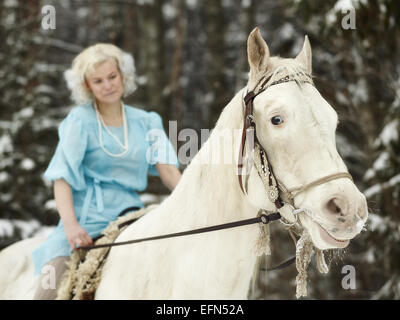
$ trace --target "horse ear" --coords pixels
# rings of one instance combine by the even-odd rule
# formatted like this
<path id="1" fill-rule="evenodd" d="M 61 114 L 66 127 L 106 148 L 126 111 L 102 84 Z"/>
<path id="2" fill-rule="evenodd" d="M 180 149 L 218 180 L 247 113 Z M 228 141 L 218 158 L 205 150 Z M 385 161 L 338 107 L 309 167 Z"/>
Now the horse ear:
<path id="1" fill-rule="evenodd" d="M 296 57 L 295 60 L 296 60 L 302 63 L 305 67 L 307 72 L 311 75 L 312 73 L 312 52 L 310 43 L 307 35 L 305 35 L 305 38 L 302 50 L 301 51 Z"/>
<path id="2" fill-rule="evenodd" d="M 268 46 L 264 40 L 261 35 L 258 27 L 256 27 L 250 34 L 248 38 L 247 45 L 248 60 L 250 67 L 250 72 L 255 73 L 266 70 L 269 61 L 270 55 Z"/>

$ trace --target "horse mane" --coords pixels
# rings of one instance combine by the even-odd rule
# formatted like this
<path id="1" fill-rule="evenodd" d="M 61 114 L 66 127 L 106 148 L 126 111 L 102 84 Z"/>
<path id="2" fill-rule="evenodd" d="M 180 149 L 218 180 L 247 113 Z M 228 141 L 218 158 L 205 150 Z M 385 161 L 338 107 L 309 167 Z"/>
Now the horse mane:
<path id="1" fill-rule="evenodd" d="M 225 130 L 231 130 L 240 129 L 243 117 L 241 103 L 244 88 L 237 92 L 230 102 L 226 105 L 217 121 L 215 128 L 212 131 L 208 138 L 183 172 L 180 182 L 170 196 L 163 202 L 169 202 L 173 203 L 177 201 L 185 202 L 187 198 L 199 201 L 204 198 L 207 202 L 200 205 L 188 206 L 195 209 L 205 208 L 213 208 L 217 204 L 221 202 L 221 196 L 220 191 L 233 195 L 231 201 L 236 201 L 236 188 L 237 178 L 235 174 L 236 155 L 234 151 L 235 137 L 225 145 L 223 147 L 228 157 L 232 158 L 232 163 L 225 163 L 221 160 L 213 163 L 212 156 L 219 156 L 223 153 L 218 144 L 221 134 Z M 213 223 L 209 220 L 203 221 L 204 216 L 201 212 L 198 214 L 192 211 L 191 217 L 193 225 L 200 225 L 203 223 Z M 197 218 L 202 221 L 196 221 Z M 209 187 L 211 182 L 212 188 Z M 216 213 L 215 217 L 219 216 Z M 213 218 L 213 215 L 208 216 Z"/>

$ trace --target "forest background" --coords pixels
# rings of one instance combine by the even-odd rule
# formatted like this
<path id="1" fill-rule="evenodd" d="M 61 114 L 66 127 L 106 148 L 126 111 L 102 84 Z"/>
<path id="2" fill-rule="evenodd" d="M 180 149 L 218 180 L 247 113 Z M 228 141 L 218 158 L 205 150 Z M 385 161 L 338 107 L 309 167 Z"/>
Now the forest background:
<path id="1" fill-rule="evenodd" d="M 370 212 L 367 230 L 355 239 L 346 250 L 330 255 L 330 272 L 326 275 L 318 274 L 314 263 L 309 269 L 309 299 L 400 299 L 400 112 L 400 2 L 396 0 L 219 0 L 62 0 L 0 0 L 0 249 L 18 240 L 37 234 L 56 224 L 58 220 L 50 184 L 42 177 L 58 141 L 57 126 L 73 106 L 63 75 L 74 57 L 85 47 L 98 42 L 110 42 L 132 54 L 135 60 L 138 90 L 124 102 L 148 110 L 154 110 L 162 116 L 168 135 L 170 121 L 176 121 L 179 130 L 190 127 L 200 135 L 201 129 L 212 129 L 221 111 L 237 91 L 246 85 L 248 73 L 246 43 L 249 32 L 258 25 L 272 55 L 295 57 L 301 48 L 306 33 L 309 37 L 313 50 L 313 71 L 317 88 L 339 114 L 340 122 L 337 133 L 337 147 L 356 183 L 367 197 Z M 248 297 L 252 299 L 294 299 L 296 269 L 292 267 L 267 274 L 261 270 L 255 290 Z M 285 230 L 277 226 L 272 229 L 272 258 L 263 260 L 263 264 L 273 264 L 293 254 L 294 247 Z M 148 203 L 160 201 L 168 194 L 158 178 L 151 178 L 143 199 Z M 54 10 L 56 19 L 54 25 L 43 20 L 49 13 L 49 4 Z M 354 283 L 348 283 L 349 270 L 354 271 Z M 186 141 L 178 141 L 178 148 Z"/>

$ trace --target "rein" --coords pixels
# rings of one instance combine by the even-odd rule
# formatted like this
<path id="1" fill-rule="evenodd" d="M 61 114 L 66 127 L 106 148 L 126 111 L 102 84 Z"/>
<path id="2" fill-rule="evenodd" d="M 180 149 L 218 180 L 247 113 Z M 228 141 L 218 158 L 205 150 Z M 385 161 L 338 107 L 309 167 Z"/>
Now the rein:
<path id="1" fill-rule="evenodd" d="M 80 249 L 87 250 L 95 249 L 99 248 L 119 246 L 124 245 L 156 240 L 171 238 L 175 237 L 191 235 L 221 230 L 259 223 L 265 224 L 265 225 L 272 221 L 277 220 L 281 218 L 280 212 L 275 212 L 267 215 L 261 210 L 259 212 L 259 216 L 253 218 L 222 224 L 196 229 L 180 232 L 157 236 L 126 241 L 103 244 L 98 245 L 84 246 L 80 247 Z"/>
<path id="2" fill-rule="evenodd" d="M 83 246 L 78 249 L 87 251 L 101 248 L 112 248 L 110 247 L 125 245 L 138 243 L 142 242 L 158 240 L 176 237 L 191 235 L 215 231 L 227 229 L 248 225 L 261 223 L 266 225 L 273 221 L 279 220 L 281 216 L 279 212 L 275 212 L 267 214 L 266 215 L 267 211 L 260 209 L 257 217 L 233 222 L 195 229 L 181 232 L 145 238 L 137 239 L 126 241 L 109 243 L 97 245 Z M 281 263 L 275 267 L 266 269 L 266 271 L 274 271 L 282 269 L 290 265 L 295 262 L 295 257 Z M 120 229 L 132 223 L 138 219 L 132 219 L 120 224 L 118 227 Z"/>

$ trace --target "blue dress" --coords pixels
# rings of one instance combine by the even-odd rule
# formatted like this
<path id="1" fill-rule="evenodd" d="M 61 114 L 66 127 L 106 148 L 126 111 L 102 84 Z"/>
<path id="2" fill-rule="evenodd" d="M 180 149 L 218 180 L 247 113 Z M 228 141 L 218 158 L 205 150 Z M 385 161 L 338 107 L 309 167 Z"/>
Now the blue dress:
<path id="1" fill-rule="evenodd" d="M 147 186 L 147 175 L 159 175 L 154 164 L 159 163 L 171 164 L 180 167 L 174 148 L 166 135 L 162 125 L 161 117 L 156 112 L 149 112 L 123 104 L 125 112 L 128 128 L 129 151 L 121 157 L 113 157 L 104 152 L 100 145 L 99 138 L 99 129 L 95 111 L 91 104 L 74 107 L 59 126 L 59 142 L 54 155 L 43 177 L 53 181 L 62 177 L 71 186 L 76 217 L 81 225 L 92 238 L 100 235 L 102 230 L 108 226 L 109 222 L 115 220 L 123 209 L 134 206 L 139 207 L 144 206 L 137 192 L 145 190 Z M 42 267 L 51 260 L 59 256 L 69 256 L 72 250 L 67 240 L 61 219 L 58 226 L 48 237 L 44 243 L 34 250 L 32 255 L 35 268 L 35 274 L 40 274 Z M 106 150 L 114 154 L 120 154 L 123 150 L 102 126 L 103 144 Z M 107 127 L 123 144 L 124 140 L 123 127 Z"/>

